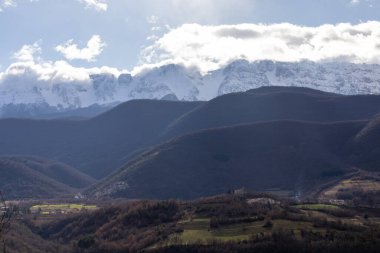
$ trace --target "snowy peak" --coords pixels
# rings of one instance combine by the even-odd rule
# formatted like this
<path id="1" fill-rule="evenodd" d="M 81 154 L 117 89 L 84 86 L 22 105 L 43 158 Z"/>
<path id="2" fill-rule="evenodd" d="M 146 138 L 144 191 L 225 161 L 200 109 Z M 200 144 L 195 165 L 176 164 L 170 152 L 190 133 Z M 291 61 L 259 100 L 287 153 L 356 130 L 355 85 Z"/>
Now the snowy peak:
<path id="1" fill-rule="evenodd" d="M 199 73 L 194 74 L 182 66 L 171 64 L 156 68 L 142 75 L 135 76 L 133 86 L 134 86 L 130 94 L 130 98 L 143 98 L 160 99 L 168 95 L 174 95 L 180 100 L 197 100 L 199 93 L 198 88 L 197 88 L 200 76 Z"/>
<path id="2" fill-rule="evenodd" d="M 95 97 L 97 101 L 101 101 L 105 102 L 109 100 L 114 100 L 114 95 L 116 91 L 118 83 L 118 81 L 114 75 L 110 74 L 97 74 L 93 75 L 90 75 L 90 79 L 91 79 Z"/>
<path id="3" fill-rule="evenodd" d="M 90 75 L 88 80 L 71 80 L 67 82 L 56 82 L 52 80 L 37 80 L 32 83 L 27 83 L 21 78 L 10 79 L 0 83 L 0 108 L 19 105 L 17 108 L 35 108 L 39 106 L 53 108 L 60 110 L 88 107 L 94 105 L 104 105 L 136 99 L 155 99 L 186 100 L 190 101 L 199 100 L 209 100 L 217 96 L 233 92 L 241 92 L 264 86 L 283 86 L 306 87 L 328 92 L 344 94 L 380 94 L 380 65 L 341 63 L 317 63 L 308 61 L 294 62 L 283 62 L 265 61 L 249 62 L 245 60 L 237 60 L 220 69 L 208 73 L 204 75 L 193 69 L 188 69 L 184 66 L 172 64 L 154 68 L 133 76 L 124 72 L 118 76 L 108 73 Z"/>
<path id="4" fill-rule="evenodd" d="M 270 83 L 266 74 L 269 68 L 262 69 L 262 65 L 260 62 L 257 64 L 251 64 L 247 61 L 243 60 L 239 60 L 232 63 L 227 66 L 223 71 L 224 79 L 220 85 L 218 92 L 218 96 L 234 92 L 239 92 L 262 86 L 269 86 Z"/>
<path id="5" fill-rule="evenodd" d="M 123 86 L 128 87 L 129 85 L 133 80 L 132 75 L 128 74 L 120 74 L 118 78 L 118 82 L 120 86 Z"/>
<path id="6" fill-rule="evenodd" d="M 345 94 L 357 94 L 380 93 L 380 65 L 375 65 L 340 63 L 316 63 L 308 61 L 304 61 L 297 63 L 262 61 L 251 63 L 244 61 L 238 61 L 230 64 L 223 70 L 224 78 L 219 88 L 218 94 L 220 95 L 232 92 L 243 91 L 264 86 L 284 86 L 307 87 L 324 91 Z"/>

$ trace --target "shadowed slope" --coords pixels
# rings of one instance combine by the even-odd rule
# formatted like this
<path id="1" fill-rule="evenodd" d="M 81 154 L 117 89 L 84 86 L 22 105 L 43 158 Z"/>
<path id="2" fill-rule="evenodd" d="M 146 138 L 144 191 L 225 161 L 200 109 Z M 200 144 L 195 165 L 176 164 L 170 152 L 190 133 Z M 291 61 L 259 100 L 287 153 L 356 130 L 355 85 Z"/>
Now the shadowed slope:
<path id="1" fill-rule="evenodd" d="M 355 96 L 345 96 L 323 92 L 306 88 L 284 87 L 264 87 L 257 89 L 242 93 L 235 93 L 222 96 L 200 106 L 179 118 L 169 126 L 163 136 L 163 139 L 181 135 L 181 134 L 205 129 L 249 123 L 278 120 L 297 120 L 319 122 L 329 122 L 353 120 L 370 119 L 380 112 L 380 96 L 371 95 Z"/>
<path id="2" fill-rule="evenodd" d="M 294 120 L 316 122 L 331 122 L 355 120 L 367 120 L 373 118 L 380 110 L 380 96 L 371 95 L 363 96 L 343 96 L 304 88 L 284 87 L 264 87 L 243 93 L 238 93 L 225 95 L 208 102 L 177 102 L 146 100 L 131 101 L 120 105 L 110 111 L 89 120 L 10 120 L 0 120 L 0 155 L 18 154 L 25 155 L 36 155 L 64 162 L 95 178 L 103 178 L 150 146 L 159 144 L 178 136 L 207 129 L 277 120 Z"/>
<path id="3" fill-rule="evenodd" d="M 350 165 L 342 158 L 341 148 L 345 146 L 348 139 L 355 135 L 363 126 L 366 122 L 354 122 L 327 124 L 290 121 L 271 122 L 207 130 L 184 136 L 161 145 L 146 152 L 113 175 L 90 189 L 90 194 L 118 196 L 137 198 L 192 198 L 225 192 L 229 189 L 234 189 L 244 187 L 254 190 L 266 190 L 274 188 L 289 191 L 307 191 L 317 184 L 343 175 L 351 169 Z"/>
<path id="4" fill-rule="evenodd" d="M 8 198 L 12 199 L 19 198 L 49 198 L 58 197 L 78 191 L 79 188 L 83 188 L 95 182 L 95 180 L 77 171 L 73 168 L 67 165 L 57 162 L 35 157 L 0 157 L 0 188 Z"/>
<path id="5" fill-rule="evenodd" d="M 357 166 L 367 170 L 376 171 L 380 171 L 380 117 L 376 117 L 367 124 L 355 137 L 348 147 L 346 152 L 351 162 Z"/>
<path id="6" fill-rule="evenodd" d="M 108 174 L 126 161 L 131 153 L 144 147 L 153 139 L 174 119 L 197 106 L 199 102 L 176 102 L 145 100 L 139 100 L 125 103 L 104 114 L 89 120 L 78 121 L 70 120 L 32 120 L 12 119 L 0 120 L 0 155 L 16 154 L 25 155 L 37 155 L 64 162 L 93 177 L 100 178 Z"/>

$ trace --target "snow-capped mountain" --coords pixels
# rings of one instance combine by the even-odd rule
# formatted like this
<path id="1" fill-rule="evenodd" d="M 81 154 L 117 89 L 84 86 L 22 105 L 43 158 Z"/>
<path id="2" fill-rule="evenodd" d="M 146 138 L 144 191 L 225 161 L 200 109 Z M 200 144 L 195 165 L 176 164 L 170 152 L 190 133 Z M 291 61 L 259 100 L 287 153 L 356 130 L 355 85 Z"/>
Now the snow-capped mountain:
<path id="1" fill-rule="evenodd" d="M 116 76 L 108 73 L 90 75 L 87 81 L 56 82 L 47 80 L 33 83 L 27 83 L 19 77 L 0 84 L 0 112 L 6 108 L 12 107 L 23 108 L 32 108 L 34 112 L 40 108 L 61 111 L 89 107 L 93 105 L 107 105 L 134 99 L 201 100 L 208 100 L 217 96 L 233 92 L 244 91 L 262 86 L 302 86 L 330 92 L 345 94 L 380 94 L 380 65 L 341 63 L 319 63 L 304 61 L 295 63 L 266 61 L 249 62 L 244 60 L 238 60 L 218 70 L 203 75 L 193 69 L 188 69 L 182 66 L 173 64 L 155 68 L 137 75 L 123 74 Z"/>

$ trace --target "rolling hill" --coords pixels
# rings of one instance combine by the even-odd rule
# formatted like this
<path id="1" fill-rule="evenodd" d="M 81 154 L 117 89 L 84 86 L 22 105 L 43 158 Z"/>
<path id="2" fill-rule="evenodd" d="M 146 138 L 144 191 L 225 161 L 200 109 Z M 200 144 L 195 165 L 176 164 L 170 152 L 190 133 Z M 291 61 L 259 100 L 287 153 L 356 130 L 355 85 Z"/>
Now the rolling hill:
<path id="1" fill-rule="evenodd" d="M 66 120 L 62 119 L 52 120 L 6 119 L 0 120 L 0 155 L 27 155 L 40 156 L 64 162 L 95 178 L 100 178 L 108 174 L 127 160 L 130 154 L 144 147 L 168 125 L 172 120 L 199 105 L 199 102 L 177 102 L 146 100 L 138 100 L 128 102 L 96 117 L 86 120 Z"/>
<path id="2" fill-rule="evenodd" d="M 163 140 L 186 133 L 193 132 L 204 129 L 250 123 L 280 120 L 297 120 L 319 122 L 329 122 L 366 119 L 371 119 L 380 112 L 380 96 L 372 95 L 344 96 L 306 88 L 290 87 L 263 87 L 242 93 L 234 93 L 222 96 L 203 104 L 174 121 L 165 131 L 163 135 Z"/>
<path id="3" fill-rule="evenodd" d="M 193 198 L 215 194 L 242 187 L 260 191 L 277 190 L 303 194 L 316 190 L 320 186 L 339 179 L 356 171 L 380 172 L 380 118 L 377 113 L 379 109 L 377 96 L 344 96 L 307 89 L 274 87 L 253 90 L 243 94 L 229 94 L 202 105 L 181 117 L 168 128 L 165 134 L 169 135 L 183 131 L 192 133 L 175 138 L 159 146 L 152 148 L 125 165 L 117 172 L 89 189 L 89 193 L 98 196 L 107 196 L 141 198 Z M 255 103 L 264 97 L 272 107 L 264 109 Z M 205 116 L 217 111 L 222 111 L 223 106 L 230 108 L 229 113 L 220 113 L 211 118 Z M 254 123 L 238 125 L 238 122 L 250 122 Z M 278 119 L 270 122 L 271 117 Z"/>
<path id="4" fill-rule="evenodd" d="M 344 96 L 305 88 L 289 87 L 263 87 L 242 93 L 234 93 L 222 96 L 207 102 L 192 102 L 145 100 L 137 100 L 124 103 L 111 110 L 91 119 L 83 120 L 69 120 L 65 119 L 51 120 L 40 120 L 8 119 L 0 120 L 0 155 L 29 155 L 40 156 L 64 162 L 93 177 L 99 179 L 106 177 L 120 167 L 133 159 L 146 149 L 189 133 L 195 133 L 203 130 L 264 122 L 289 120 L 328 123 L 358 120 L 370 120 L 380 112 L 380 96 L 376 95 Z"/>
<path id="5" fill-rule="evenodd" d="M 286 120 L 244 125 L 207 130 L 183 136 L 151 149 L 125 165 L 121 170 L 90 188 L 87 193 L 97 196 L 111 196 L 115 197 L 164 199 L 177 198 L 194 198 L 226 192 L 230 189 L 247 188 L 251 190 L 264 191 L 276 189 L 281 191 L 306 193 L 320 184 L 340 177 L 353 170 L 353 166 L 346 158 L 345 150 L 346 146 L 367 123 L 363 121 L 358 121 L 334 123 L 316 123 Z"/>
<path id="6" fill-rule="evenodd" d="M 0 179 L 0 187 L 7 199 L 19 199 L 42 198 L 56 198 L 68 194 L 72 194 L 82 188 L 86 187 L 95 182 L 94 179 L 82 173 L 67 165 L 57 162 L 35 157 L 20 157 L 0 157 L 0 170 L 1 174 Z"/>

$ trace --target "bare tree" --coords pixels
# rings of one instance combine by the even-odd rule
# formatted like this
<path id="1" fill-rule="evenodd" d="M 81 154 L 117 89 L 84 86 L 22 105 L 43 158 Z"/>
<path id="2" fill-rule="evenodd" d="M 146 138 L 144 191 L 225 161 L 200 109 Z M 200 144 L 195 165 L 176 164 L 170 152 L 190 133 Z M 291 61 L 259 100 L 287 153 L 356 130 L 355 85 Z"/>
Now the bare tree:
<path id="1" fill-rule="evenodd" d="M 0 239 L 2 251 L 4 253 L 6 253 L 5 234 L 9 231 L 10 227 L 11 220 L 13 216 L 13 212 L 9 206 L 8 206 L 6 201 L 5 200 L 3 193 L 0 191 Z"/>

